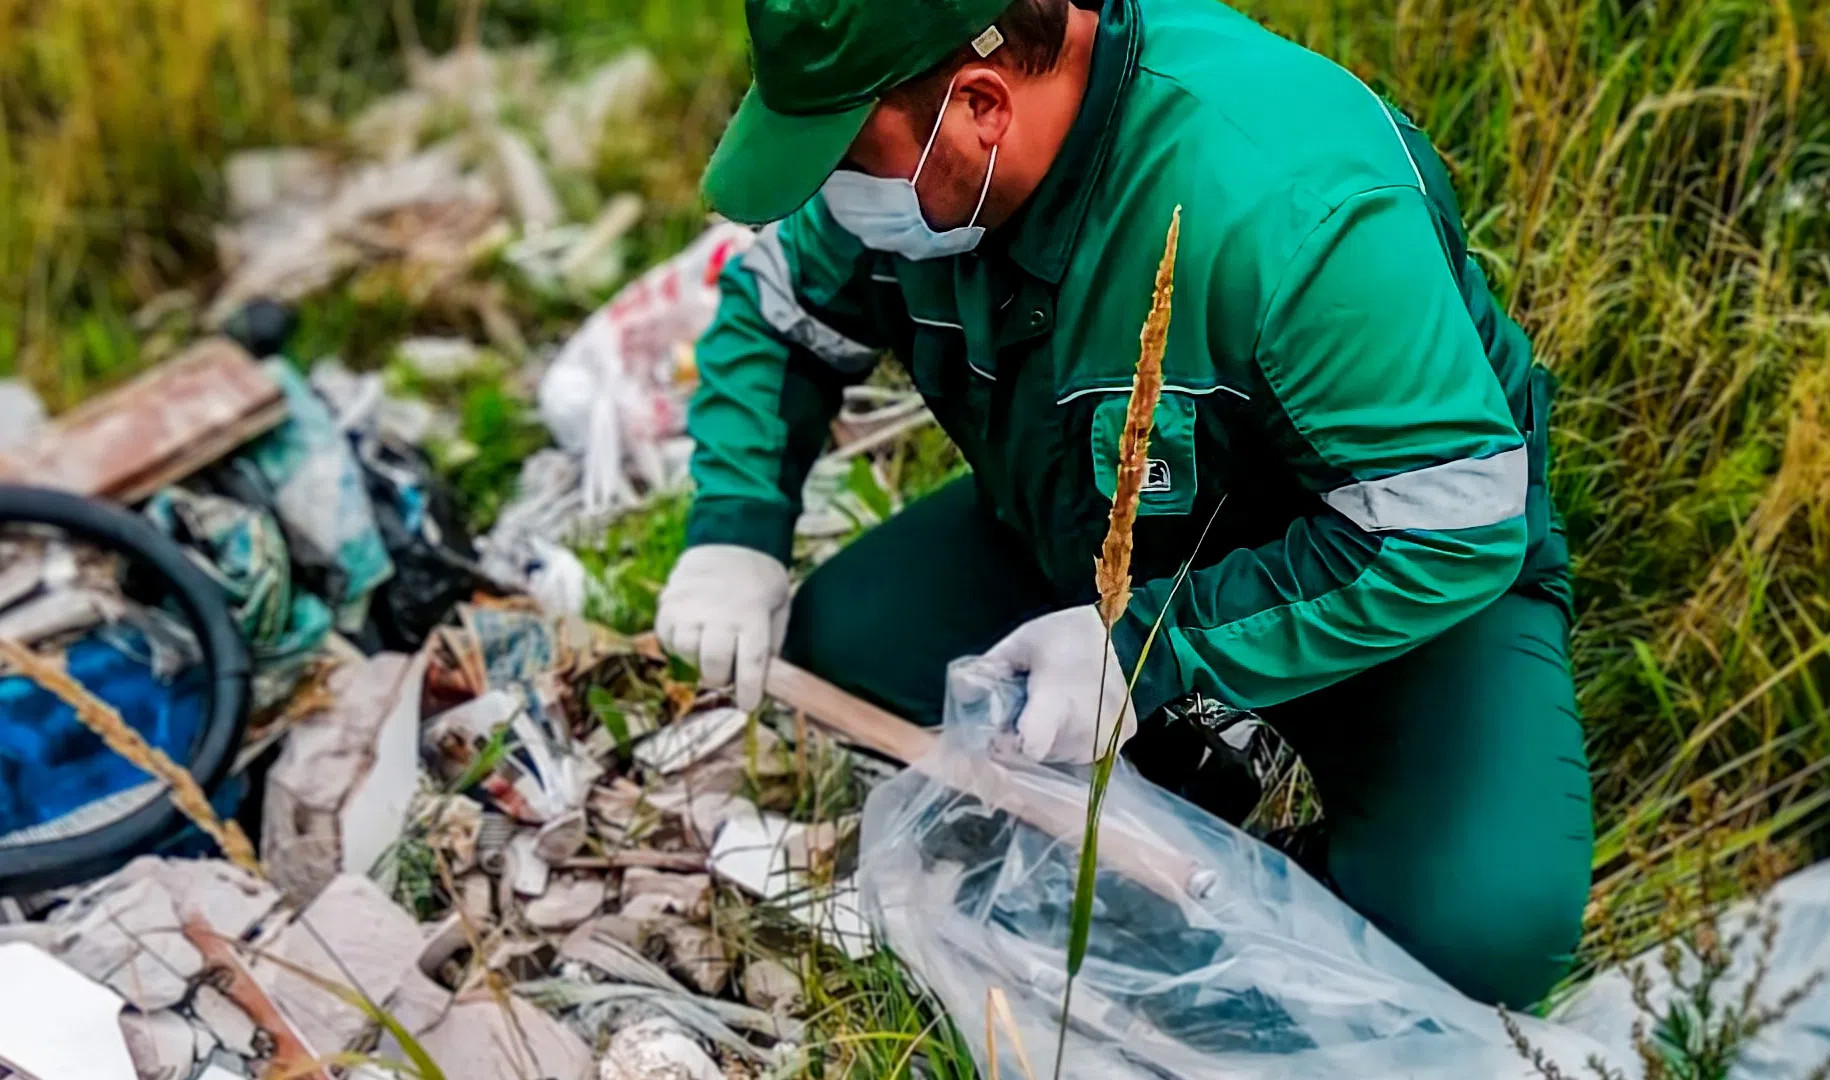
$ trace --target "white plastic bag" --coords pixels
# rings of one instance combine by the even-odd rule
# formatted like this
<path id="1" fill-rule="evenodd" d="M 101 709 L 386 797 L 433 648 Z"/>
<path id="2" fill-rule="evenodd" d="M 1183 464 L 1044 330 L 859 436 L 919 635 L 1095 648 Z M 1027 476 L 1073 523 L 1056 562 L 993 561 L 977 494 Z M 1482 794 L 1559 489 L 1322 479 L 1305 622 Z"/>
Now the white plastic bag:
<path id="1" fill-rule="evenodd" d="M 689 348 L 715 317 L 720 297 L 718 278 L 727 262 L 747 250 L 755 235 L 742 226 L 722 222 L 709 229 L 688 248 L 638 278 L 592 316 L 568 342 L 544 376 L 538 393 L 540 414 L 562 449 L 583 458 L 585 508 L 592 512 L 632 507 L 640 502 L 633 480 L 640 479 L 650 492 L 671 484 L 661 442 L 684 431 L 686 399 L 697 382 Z"/>
<path id="2" fill-rule="evenodd" d="M 1798 1080 L 1830 1060 L 1830 982 L 1823 977 L 1830 972 L 1830 863 L 1821 863 L 1782 880 L 1763 900 L 1738 903 L 1719 918 L 1718 925 L 1734 934 L 1746 929 L 1748 916 L 1755 915 L 1763 927 L 1767 912 L 1778 927 L 1755 1006 L 1774 1009 L 1787 995 L 1810 988 L 1782 1017 L 1743 1049 L 1730 1080 Z M 1557 1007 L 1552 1014 L 1557 1021 L 1608 1045 L 1608 1062 L 1637 1076 L 1638 1062 L 1633 1048 L 1632 1027 L 1642 1015 L 1633 1002 L 1630 981 L 1624 970 L 1613 969 L 1598 976 Z M 1742 936 L 1725 979 L 1723 1000 L 1737 1003 L 1760 961 L 1760 928 Z M 1632 962 L 1644 967 L 1651 983 L 1648 999 L 1660 1012 L 1670 1009 L 1671 980 L 1658 955 L 1648 954 Z M 1697 964 L 1692 956 L 1684 954 L 1686 978 L 1694 977 Z M 1582 1063 L 1559 1060 L 1568 1073 Z"/>
<path id="3" fill-rule="evenodd" d="M 1095 910 L 1087 958 L 1074 988 L 1063 1075 L 1101 1080 L 1226 1079 L 1462 1080 L 1535 1075 L 1513 1047 L 1495 1010 L 1468 999 L 1437 978 L 1279 852 L 1144 780 L 1121 761 L 1112 776 L 1102 821 Z M 1024 690 L 968 659 L 951 670 L 946 725 L 934 754 L 871 794 L 864 813 L 860 882 L 865 909 L 877 933 L 937 996 L 971 1044 L 983 1073 L 991 1076 L 985 1040 L 987 991 L 997 987 L 1007 995 L 1029 1059 L 1044 1077 L 1053 1071 L 1075 873 L 1088 789 L 1085 777 L 1018 760 L 999 749 Z M 1572 1031 L 1522 1018 L 1531 1042 L 1576 1068 L 1601 1046 Z M 999 1032 L 1001 1075 L 1023 1076 L 1009 1033 Z"/>

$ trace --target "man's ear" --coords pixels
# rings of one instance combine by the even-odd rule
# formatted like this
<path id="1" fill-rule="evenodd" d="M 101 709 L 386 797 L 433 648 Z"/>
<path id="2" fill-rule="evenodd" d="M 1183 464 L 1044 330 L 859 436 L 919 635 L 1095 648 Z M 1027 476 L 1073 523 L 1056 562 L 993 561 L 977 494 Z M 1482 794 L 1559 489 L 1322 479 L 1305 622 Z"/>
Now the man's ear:
<path id="1" fill-rule="evenodd" d="M 999 68 L 988 65 L 974 65 L 963 69 L 958 79 L 955 92 L 965 96 L 982 146 L 989 148 L 1002 142 L 1014 116 L 1012 88 Z"/>

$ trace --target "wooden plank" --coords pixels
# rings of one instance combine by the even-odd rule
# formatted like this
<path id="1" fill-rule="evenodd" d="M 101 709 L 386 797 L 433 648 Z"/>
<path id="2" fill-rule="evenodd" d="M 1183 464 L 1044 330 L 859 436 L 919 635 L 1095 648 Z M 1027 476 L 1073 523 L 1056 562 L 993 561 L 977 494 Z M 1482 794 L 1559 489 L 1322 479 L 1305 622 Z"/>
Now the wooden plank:
<path id="1" fill-rule="evenodd" d="M 219 459 L 247 441 L 277 425 L 287 415 L 281 389 L 244 350 L 226 338 L 204 340 L 178 356 L 65 414 L 28 444 L 0 457 L 0 481 L 24 483 L 135 503 Z"/>
<path id="2" fill-rule="evenodd" d="M 989 757 L 966 759 L 956 754 L 930 755 L 938 742 L 936 734 L 881 709 L 780 658 L 772 660 L 765 680 L 765 693 L 843 739 L 928 773 L 940 782 L 968 794 L 1070 844 L 1078 845 L 1086 830 L 1085 799 L 1064 797 L 1059 785 L 1040 786 Z M 1213 876 L 1160 838 L 1141 834 L 1109 819 L 1101 824 L 1100 861 L 1173 902 L 1203 895 L 1213 887 Z M 637 652 L 658 657 L 662 652 L 652 634 L 635 641 Z"/>
<path id="3" fill-rule="evenodd" d="M 932 731 L 924 729 L 856 697 L 784 660 L 777 658 L 770 661 L 764 684 L 765 692 L 777 701 L 799 711 L 844 739 L 905 764 L 914 764 L 933 748 L 936 737 Z"/>

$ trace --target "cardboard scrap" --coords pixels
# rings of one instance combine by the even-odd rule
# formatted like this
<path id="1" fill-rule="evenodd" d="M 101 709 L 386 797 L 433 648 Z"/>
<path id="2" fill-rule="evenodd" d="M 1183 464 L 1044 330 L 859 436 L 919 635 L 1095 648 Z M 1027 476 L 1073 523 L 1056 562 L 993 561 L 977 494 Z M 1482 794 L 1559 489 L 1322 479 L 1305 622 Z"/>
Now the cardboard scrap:
<path id="1" fill-rule="evenodd" d="M 222 457 L 241 444 L 277 425 L 286 416 L 280 388 L 237 344 L 221 338 L 206 340 L 124 385 L 95 398 L 58 419 L 27 444 L 0 455 L 0 481 L 27 483 L 135 503 Z"/>

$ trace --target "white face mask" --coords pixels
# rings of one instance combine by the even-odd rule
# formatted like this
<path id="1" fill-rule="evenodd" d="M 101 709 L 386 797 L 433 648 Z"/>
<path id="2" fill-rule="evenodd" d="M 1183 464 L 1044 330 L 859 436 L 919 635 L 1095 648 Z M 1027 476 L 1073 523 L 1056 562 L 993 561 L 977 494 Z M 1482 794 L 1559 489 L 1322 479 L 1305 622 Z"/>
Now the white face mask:
<path id="1" fill-rule="evenodd" d="M 942 110 L 911 179 L 880 178 L 847 169 L 832 173 L 821 190 L 834 219 L 868 247 L 918 261 L 958 255 L 976 249 L 986 230 L 975 224 L 983 208 L 995 168 L 998 147 L 993 146 L 978 204 L 967 226 L 938 232 L 929 226 L 920 205 L 916 185 L 936 142 L 954 84 L 950 81 Z"/>

